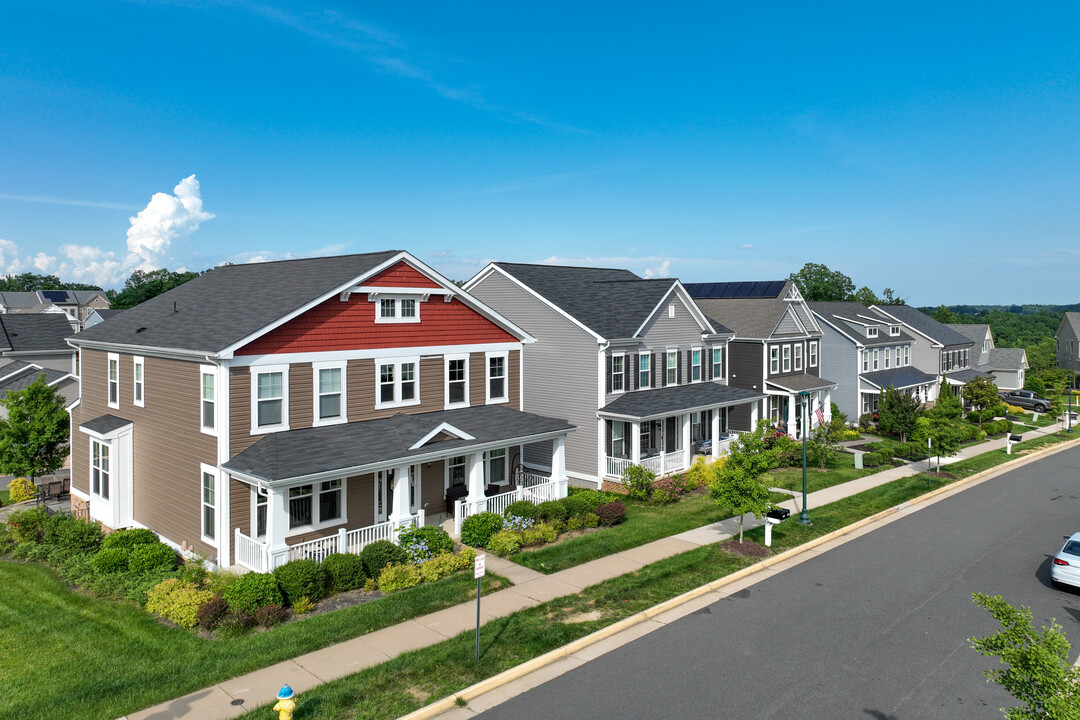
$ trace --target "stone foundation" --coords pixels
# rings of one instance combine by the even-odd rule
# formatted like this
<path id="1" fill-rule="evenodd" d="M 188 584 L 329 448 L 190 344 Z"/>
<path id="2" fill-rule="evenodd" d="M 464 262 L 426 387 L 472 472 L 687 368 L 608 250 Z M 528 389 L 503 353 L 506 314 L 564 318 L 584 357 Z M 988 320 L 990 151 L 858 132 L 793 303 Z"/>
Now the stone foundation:
<path id="1" fill-rule="evenodd" d="M 71 494 L 70 499 L 70 511 L 73 516 L 85 520 L 89 520 L 89 502 Z"/>

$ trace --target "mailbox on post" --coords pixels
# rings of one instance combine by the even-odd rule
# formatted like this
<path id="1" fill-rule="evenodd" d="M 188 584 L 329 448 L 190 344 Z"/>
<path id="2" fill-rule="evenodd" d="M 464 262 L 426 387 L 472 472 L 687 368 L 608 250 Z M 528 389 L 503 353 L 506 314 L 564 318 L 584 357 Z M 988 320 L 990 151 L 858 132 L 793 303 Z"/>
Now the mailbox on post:
<path id="1" fill-rule="evenodd" d="M 790 510 L 780 507 L 778 507 L 766 513 L 765 522 L 765 547 L 771 547 L 772 531 L 772 526 L 779 523 L 788 518 L 790 514 Z"/>
<path id="2" fill-rule="evenodd" d="M 1011 455 L 1011 448 L 1012 444 L 1022 442 L 1022 436 L 1014 434 L 1008 434 L 1006 440 L 1006 452 Z"/>

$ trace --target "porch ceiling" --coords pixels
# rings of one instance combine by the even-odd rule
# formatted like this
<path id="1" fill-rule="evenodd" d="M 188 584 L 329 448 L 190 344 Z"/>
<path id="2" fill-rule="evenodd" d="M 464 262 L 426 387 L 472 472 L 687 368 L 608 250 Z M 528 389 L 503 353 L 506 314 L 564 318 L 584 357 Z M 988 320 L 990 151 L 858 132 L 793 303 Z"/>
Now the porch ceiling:
<path id="1" fill-rule="evenodd" d="M 418 414 L 398 414 L 389 418 L 270 433 L 222 465 L 225 470 L 248 478 L 273 482 L 309 478 L 334 474 L 356 474 L 386 467 L 454 456 L 489 448 L 557 437 L 575 429 L 566 421 L 518 411 L 498 404 Z M 416 448 L 412 447 L 445 423 L 468 434 L 471 439 L 447 437 L 437 432 L 434 438 Z"/>
<path id="2" fill-rule="evenodd" d="M 639 420 L 647 420 L 681 413 L 701 411 L 712 408 L 739 405 L 763 399 L 766 395 L 756 391 L 710 382 L 701 382 L 668 387 L 630 392 L 624 394 L 600 410 L 598 414 L 605 418 Z"/>

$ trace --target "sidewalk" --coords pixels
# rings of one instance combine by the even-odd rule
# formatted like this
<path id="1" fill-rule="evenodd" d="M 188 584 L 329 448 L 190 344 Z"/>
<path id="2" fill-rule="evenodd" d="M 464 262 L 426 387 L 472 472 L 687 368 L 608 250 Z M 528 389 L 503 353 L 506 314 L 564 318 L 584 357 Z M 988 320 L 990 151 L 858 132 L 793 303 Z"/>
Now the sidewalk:
<path id="1" fill-rule="evenodd" d="M 280 686 L 288 684 L 298 693 L 391 659 L 404 652 L 430 646 L 476 627 L 476 603 L 471 601 L 300 656 L 129 715 L 124 720 L 165 720 L 186 719 L 213 720 L 235 717 L 273 700 Z M 545 575 L 488 553 L 487 566 L 492 572 L 508 578 L 515 585 L 481 598 L 481 624 L 562 596 L 575 594 L 587 587 L 679 553 L 727 539 L 738 533 L 739 518 L 730 518 L 551 574 Z M 904 465 L 808 494 L 807 503 L 813 509 L 903 477 L 920 474 L 926 470 L 925 461 Z M 1004 438 L 971 446 L 947 461 L 953 462 L 1005 447 Z M 794 514 L 800 512 L 801 495 L 781 504 Z M 1025 433 L 1028 438 L 1057 432 L 1057 425 Z M 747 514 L 744 529 L 759 527 L 763 522 Z"/>

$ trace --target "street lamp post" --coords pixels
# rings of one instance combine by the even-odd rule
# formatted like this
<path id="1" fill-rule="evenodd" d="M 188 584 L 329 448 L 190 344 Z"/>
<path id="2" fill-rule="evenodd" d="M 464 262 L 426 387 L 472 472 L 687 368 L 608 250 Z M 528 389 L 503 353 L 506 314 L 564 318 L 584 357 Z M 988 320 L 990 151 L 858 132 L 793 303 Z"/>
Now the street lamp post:
<path id="1" fill-rule="evenodd" d="M 1071 408 L 1072 390 L 1073 381 L 1071 377 L 1069 380 L 1068 397 L 1068 415 L 1067 432 L 1072 434 L 1072 410 Z"/>
<path id="2" fill-rule="evenodd" d="M 802 509 L 798 521 L 799 524 L 810 525 L 811 521 L 808 513 L 807 504 L 807 469 L 806 438 L 809 425 L 808 400 L 810 396 L 809 391 L 799 391 L 799 395 L 802 399 L 804 418 L 803 416 L 802 439 Z"/>

